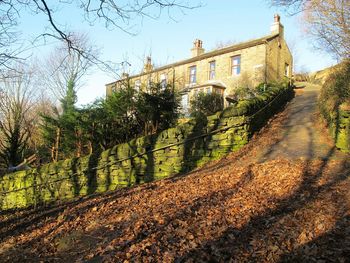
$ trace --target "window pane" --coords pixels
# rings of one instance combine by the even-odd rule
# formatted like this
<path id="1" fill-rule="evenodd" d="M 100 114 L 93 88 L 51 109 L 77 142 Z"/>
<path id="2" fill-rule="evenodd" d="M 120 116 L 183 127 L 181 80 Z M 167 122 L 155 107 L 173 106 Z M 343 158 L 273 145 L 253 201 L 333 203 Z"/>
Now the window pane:
<path id="1" fill-rule="evenodd" d="M 289 76 L 289 64 L 287 63 L 285 63 L 285 76 Z"/>
<path id="2" fill-rule="evenodd" d="M 210 71 L 209 78 L 211 80 L 215 78 L 215 72 L 214 71 Z"/>
<path id="3" fill-rule="evenodd" d="M 136 80 L 135 83 L 135 89 L 138 93 L 139 90 L 140 92 L 141 82 L 140 80 Z"/>
<path id="4" fill-rule="evenodd" d="M 166 74 L 161 74 L 160 77 L 160 82 L 161 88 L 165 89 L 167 85 L 167 78 Z"/>
<path id="5" fill-rule="evenodd" d="M 215 61 L 211 61 L 213 62 L 210 62 L 210 70 L 215 70 Z"/>
<path id="6" fill-rule="evenodd" d="M 215 66 L 215 61 L 213 61 L 209 63 L 209 79 L 211 80 L 215 78 L 215 68 L 216 64 Z"/>
<path id="7" fill-rule="evenodd" d="M 240 56 L 236 56 L 234 57 L 233 58 L 233 65 L 240 65 Z"/>
<path id="8" fill-rule="evenodd" d="M 183 110 L 186 111 L 188 110 L 188 94 L 183 94 L 185 95 L 182 95 L 181 101 L 181 105 Z"/>
<path id="9" fill-rule="evenodd" d="M 192 66 L 191 68 L 190 66 L 190 77 L 189 82 L 192 83 L 196 83 L 196 66 Z"/>
<path id="10" fill-rule="evenodd" d="M 232 57 L 232 75 L 239 75 L 241 71 L 241 56 L 240 55 Z"/>

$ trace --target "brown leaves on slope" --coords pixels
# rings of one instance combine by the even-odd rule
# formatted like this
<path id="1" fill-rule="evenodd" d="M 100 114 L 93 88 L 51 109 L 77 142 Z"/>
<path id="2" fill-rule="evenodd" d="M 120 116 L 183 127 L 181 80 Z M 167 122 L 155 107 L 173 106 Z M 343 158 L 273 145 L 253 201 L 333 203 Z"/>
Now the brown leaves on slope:
<path id="1" fill-rule="evenodd" d="M 345 259 L 349 252 L 349 235 L 345 235 L 349 229 L 349 192 L 350 181 L 343 167 L 337 162 L 330 163 L 323 167 L 324 163 L 320 161 L 310 163 L 301 161 L 292 163 L 282 159 L 265 163 L 239 167 L 234 163 L 215 169 L 219 164 L 206 167 L 187 176 L 170 179 L 130 189 L 119 196 L 108 195 L 94 198 L 69 207 L 57 216 L 48 217 L 29 227 L 21 233 L 7 236 L 1 243 L 1 261 L 44 260 L 73 261 L 97 260 L 122 262 L 187 261 L 226 261 L 233 259 L 240 261 L 275 261 L 291 259 L 327 258 L 332 259 L 336 255 L 337 260 Z M 331 247 L 339 235 L 342 237 L 342 251 L 338 246 Z M 322 238 L 328 235 L 333 236 L 326 243 Z"/>
<path id="2" fill-rule="evenodd" d="M 265 147 L 280 139 L 280 126 L 286 112 L 282 112 L 255 140 L 240 151 L 189 174 L 107 194 L 90 198 L 40 211 L 27 211 L 0 215 L 0 262 L 72 261 L 113 262 L 235 262 L 266 262 L 289 261 L 345 262 L 350 256 L 350 195 L 349 160 L 326 161 L 322 160 L 301 160 L 291 161 L 280 159 L 257 164 L 256 157 L 261 146 Z"/>

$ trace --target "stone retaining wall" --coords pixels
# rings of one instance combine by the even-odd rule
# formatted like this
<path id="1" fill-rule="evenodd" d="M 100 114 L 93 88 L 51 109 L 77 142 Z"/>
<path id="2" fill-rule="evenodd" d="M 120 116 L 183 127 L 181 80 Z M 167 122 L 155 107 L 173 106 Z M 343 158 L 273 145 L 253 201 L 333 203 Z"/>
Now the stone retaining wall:
<path id="1" fill-rule="evenodd" d="M 6 175 L 0 180 L 0 209 L 4 210 L 34 206 L 52 203 L 56 201 L 69 200 L 81 196 L 113 190 L 122 187 L 127 187 L 168 177 L 177 174 L 187 172 L 211 160 L 217 159 L 244 146 L 251 137 L 253 133 L 262 127 L 272 115 L 283 108 L 286 102 L 293 98 L 294 92 L 288 87 L 271 87 L 264 94 L 253 99 L 241 101 L 236 105 L 228 108 L 221 112 L 202 120 L 192 120 L 187 123 L 165 130 L 156 135 L 141 137 L 119 145 L 101 153 L 79 158 L 70 159 L 45 165 L 40 168 Z"/>
<path id="2" fill-rule="evenodd" d="M 337 108 L 335 112 L 329 112 L 325 106 L 320 105 L 322 113 L 328 124 L 331 135 L 335 142 L 337 148 L 344 152 L 350 152 L 350 111 L 349 106 L 345 107 L 345 103 Z"/>

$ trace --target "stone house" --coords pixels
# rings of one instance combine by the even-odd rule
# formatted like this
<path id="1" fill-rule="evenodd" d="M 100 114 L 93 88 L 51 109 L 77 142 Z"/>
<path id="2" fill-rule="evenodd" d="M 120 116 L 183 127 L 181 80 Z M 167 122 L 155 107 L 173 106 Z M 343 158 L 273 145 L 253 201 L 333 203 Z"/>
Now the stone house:
<path id="1" fill-rule="evenodd" d="M 182 96 L 181 104 L 185 112 L 188 109 L 191 98 L 200 92 L 204 92 L 208 93 L 215 92 L 221 94 L 226 97 L 234 93 L 234 89 L 238 87 L 245 86 L 253 87 L 261 83 L 280 81 L 286 78 L 292 78 L 293 59 L 290 51 L 284 38 L 284 28 L 280 21 L 280 15 L 275 15 L 270 34 L 260 38 L 218 49 L 209 52 L 205 52 L 202 41 L 197 39 L 191 51 L 191 58 L 157 68 L 154 68 L 150 57 L 148 57 L 144 66 L 143 72 L 139 74 L 131 76 L 124 74 L 120 80 L 112 83 L 106 84 L 106 91 L 107 95 L 115 90 L 124 86 L 128 83 L 138 90 L 146 90 L 151 82 L 156 82 L 162 85 L 172 84 Z"/>

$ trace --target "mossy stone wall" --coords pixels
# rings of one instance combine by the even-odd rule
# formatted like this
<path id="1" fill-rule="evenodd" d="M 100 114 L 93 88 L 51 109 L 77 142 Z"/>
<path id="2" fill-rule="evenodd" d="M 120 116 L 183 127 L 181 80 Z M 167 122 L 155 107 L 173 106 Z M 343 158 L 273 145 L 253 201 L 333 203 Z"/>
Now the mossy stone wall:
<path id="1" fill-rule="evenodd" d="M 321 106 L 321 111 L 328 123 L 329 129 L 332 136 L 335 142 L 337 148 L 344 152 L 350 152 L 350 111 L 349 107 L 344 105 L 340 105 L 334 112 L 329 112 L 326 108 Z"/>
<path id="2" fill-rule="evenodd" d="M 294 93 L 289 87 L 276 87 L 270 89 L 262 95 L 250 100 L 240 101 L 237 105 L 230 107 L 219 113 L 201 120 L 194 120 L 163 131 L 155 135 L 141 137 L 119 145 L 101 153 L 80 158 L 70 159 L 45 165 L 40 168 L 4 175 L 0 182 L 0 206 L 1 210 L 27 207 L 52 203 L 56 201 L 72 200 L 74 198 L 95 193 L 99 193 L 161 179 L 177 174 L 187 172 L 211 160 L 217 159 L 244 146 L 249 140 L 254 132 L 264 125 L 271 116 L 283 108 L 284 104 L 292 98 Z"/>

